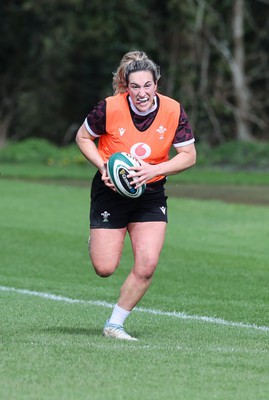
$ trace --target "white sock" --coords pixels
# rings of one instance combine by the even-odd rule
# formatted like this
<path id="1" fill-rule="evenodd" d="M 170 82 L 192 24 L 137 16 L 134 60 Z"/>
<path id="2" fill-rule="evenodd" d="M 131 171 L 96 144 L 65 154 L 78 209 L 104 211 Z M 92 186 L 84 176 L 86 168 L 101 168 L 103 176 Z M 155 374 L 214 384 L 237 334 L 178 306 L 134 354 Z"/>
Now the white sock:
<path id="1" fill-rule="evenodd" d="M 116 304 L 113 310 L 112 314 L 110 318 L 109 323 L 119 325 L 123 326 L 124 322 L 130 313 L 132 311 L 128 311 L 122 308 Z"/>

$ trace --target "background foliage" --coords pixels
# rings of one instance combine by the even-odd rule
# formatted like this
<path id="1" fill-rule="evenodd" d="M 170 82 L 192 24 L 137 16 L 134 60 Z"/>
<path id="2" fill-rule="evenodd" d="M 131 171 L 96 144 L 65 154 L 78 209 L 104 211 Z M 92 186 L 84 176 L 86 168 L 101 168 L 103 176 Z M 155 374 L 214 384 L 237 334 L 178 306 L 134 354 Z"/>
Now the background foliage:
<path id="1" fill-rule="evenodd" d="M 132 0 L 106 0 L 105 4 L 97 0 L 39 0 L 9 0 L 0 3 L 0 145 L 4 146 L 8 138 L 19 140 L 31 137 L 45 138 L 59 145 L 66 145 L 72 141 L 75 133 L 89 111 L 99 100 L 112 93 L 112 72 L 116 69 L 123 54 L 132 49 L 143 49 L 161 66 L 162 72 L 160 91 L 181 101 L 188 113 L 198 140 L 213 145 L 232 140 L 268 140 L 268 47 L 268 2 L 259 0 L 227 0 L 221 3 L 214 0 L 167 1 L 147 0 L 140 2 Z M 238 39 L 233 25 L 235 21 L 242 21 L 243 33 Z M 242 51 L 242 64 L 237 59 L 236 48 Z M 238 76 L 244 86 L 238 88 L 235 81 Z M 245 108 L 239 101 L 247 98 Z M 243 122 L 243 134 L 238 133 Z"/>
<path id="2" fill-rule="evenodd" d="M 6 147 L 0 149 L 0 162 L 1 166 L 0 173 L 4 174 L 5 170 L 3 166 L 4 163 L 21 166 L 24 164 L 42 164 L 51 167 L 55 167 L 60 166 L 64 167 L 71 166 L 79 166 L 87 169 L 91 168 L 96 173 L 96 168 L 91 166 L 89 163 L 79 151 L 76 144 L 72 143 L 65 146 L 59 147 L 45 139 L 32 138 L 21 141 L 10 142 Z M 246 142 L 230 141 L 220 145 L 213 149 L 206 143 L 198 143 L 197 146 L 199 156 L 195 170 L 205 168 L 229 168 L 230 172 L 242 170 L 265 173 L 269 170 L 269 143 L 253 142 Z M 174 152 L 172 148 L 171 155 L 172 157 Z"/>

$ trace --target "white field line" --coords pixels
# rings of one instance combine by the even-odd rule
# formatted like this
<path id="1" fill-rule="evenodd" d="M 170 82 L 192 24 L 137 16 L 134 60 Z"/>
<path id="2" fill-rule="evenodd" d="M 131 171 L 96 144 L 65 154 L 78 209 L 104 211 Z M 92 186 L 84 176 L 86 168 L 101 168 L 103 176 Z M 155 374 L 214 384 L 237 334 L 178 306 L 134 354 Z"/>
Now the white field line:
<path id="1" fill-rule="evenodd" d="M 253 329 L 266 332 L 269 332 L 269 327 L 265 326 L 259 326 L 255 324 L 250 324 L 239 322 L 228 321 L 221 318 L 210 317 L 206 316 L 193 315 L 189 315 L 183 312 L 170 312 L 164 311 L 145 308 L 136 307 L 134 311 L 142 312 L 150 314 L 171 317 L 188 320 L 193 320 L 205 322 L 219 325 L 223 325 L 242 328 Z M 35 296 L 51 300 L 64 302 L 73 304 L 75 303 L 88 305 L 95 306 L 100 306 L 108 308 L 113 308 L 114 304 L 103 301 L 84 300 L 78 299 L 74 299 L 60 295 L 56 295 L 49 293 L 40 292 L 27 290 L 28 289 L 18 289 L 12 287 L 0 286 L 0 291 L 13 292 L 26 295 Z"/>

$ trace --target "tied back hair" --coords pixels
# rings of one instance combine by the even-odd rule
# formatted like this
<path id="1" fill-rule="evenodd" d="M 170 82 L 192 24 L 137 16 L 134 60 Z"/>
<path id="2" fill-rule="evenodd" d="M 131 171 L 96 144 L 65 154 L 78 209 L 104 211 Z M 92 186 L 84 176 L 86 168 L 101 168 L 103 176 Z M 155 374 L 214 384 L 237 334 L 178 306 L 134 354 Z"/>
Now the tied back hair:
<path id="1" fill-rule="evenodd" d="M 141 51 L 133 51 L 125 54 L 122 59 L 118 68 L 113 74 L 113 88 L 114 94 L 123 93 L 127 92 L 128 80 L 130 73 L 140 71 L 150 71 L 152 74 L 155 85 L 157 83 L 160 77 L 160 67 L 156 65 L 153 61 L 149 59 L 145 52 Z"/>

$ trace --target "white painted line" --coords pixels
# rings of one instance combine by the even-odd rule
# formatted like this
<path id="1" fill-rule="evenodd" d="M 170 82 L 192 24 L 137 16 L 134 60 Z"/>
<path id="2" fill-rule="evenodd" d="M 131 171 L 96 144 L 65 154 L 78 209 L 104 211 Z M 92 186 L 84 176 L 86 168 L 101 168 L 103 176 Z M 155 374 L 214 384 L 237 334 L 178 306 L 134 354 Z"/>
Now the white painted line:
<path id="1" fill-rule="evenodd" d="M 171 317 L 188 320 L 193 320 L 205 322 L 219 325 L 223 325 L 241 328 L 253 329 L 266 332 L 269 332 L 269 327 L 265 326 L 261 326 L 254 324 L 250 324 L 239 322 L 228 321 L 221 318 L 210 317 L 206 316 L 193 315 L 189 315 L 183 312 L 170 312 L 164 311 L 145 308 L 136 307 L 134 311 L 163 316 Z M 74 299 L 60 295 L 56 295 L 49 293 L 40 292 L 27 290 L 28 289 L 19 289 L 12 287 L 0 286 L 0 291 L 13 292 L 21 294 L 35 296 L 55 301 L 59 301 L 74 304 L 74 303 L 83 304 L 94 306 L 101 306 L 107 308 L 113 308 L 115 305 L 104 301 L 82 300 L 78 299 Z"/>

